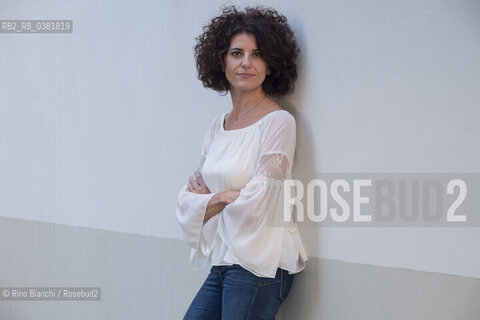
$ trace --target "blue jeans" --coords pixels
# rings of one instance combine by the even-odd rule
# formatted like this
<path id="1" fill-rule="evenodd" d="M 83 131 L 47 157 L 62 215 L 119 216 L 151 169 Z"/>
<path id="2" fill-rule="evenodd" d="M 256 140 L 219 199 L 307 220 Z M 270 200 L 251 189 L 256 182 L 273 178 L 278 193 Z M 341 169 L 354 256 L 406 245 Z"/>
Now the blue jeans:
<path id="1" fill-rule="evenodd" d="M 277 310 L 288 294 L 294 278 L 294 274 L 288 274 L 288 271 L 278 268 L 276 274 L 276 278 L 259 277 L 241 267 L 240 265 L 235 264 L 231 266 L 212 266 L 209 275 L 193 300 L 184 317 L 184 320 L 246 320 L 255 319 L 274 320 Z"/>

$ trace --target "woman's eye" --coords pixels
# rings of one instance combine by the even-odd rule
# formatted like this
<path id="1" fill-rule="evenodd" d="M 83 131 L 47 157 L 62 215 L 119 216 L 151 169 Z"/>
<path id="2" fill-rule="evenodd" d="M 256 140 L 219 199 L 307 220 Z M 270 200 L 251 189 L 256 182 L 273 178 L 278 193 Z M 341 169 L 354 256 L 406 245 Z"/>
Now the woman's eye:
<path id="1" fill-rule="evenodd" d="M 230 53 L 232 54 L 231 55 L 235 57 L 241 56 L 243 54 L 239 51 L 234 51 Z M 256 52 L 252 54 L 254 55 L 252 56 L 258 57 L 262 57 L 262 54 L 260 52 Z"/>

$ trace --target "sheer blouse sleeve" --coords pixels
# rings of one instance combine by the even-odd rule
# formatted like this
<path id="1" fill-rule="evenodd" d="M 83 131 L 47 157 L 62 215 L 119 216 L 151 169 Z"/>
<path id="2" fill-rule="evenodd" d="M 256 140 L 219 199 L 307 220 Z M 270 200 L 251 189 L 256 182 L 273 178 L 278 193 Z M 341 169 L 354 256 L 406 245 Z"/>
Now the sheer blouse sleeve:
<path id="1" fill-rule="evenodd" d="M 188 181 L 182 188 L 178 196 L 175 209 L 178 221 L 179 221 L 183 237 L 186 243 L 193 249 L 198 249 L 199 245 L 200 235 L 207 206 L 208 203 L 214 195 L 213 193 L 207 194 L 199 194 L 187 191 Z M 202 145 L 200 162 L 197 169 L 201 172 L 207 154 L 215 133 L 215 125 L 217 121 L 214 121 L 211 126 L 209 131 L 204 138 Z"/>
<path id="2" fill-rule="evenodd" d="M 278 221 L 284 214 L 283 204 L 284 180 L 290 178 L 293 162 L 296 140 L 296 128 L 295 119 L 288 112 L 284 116 L 278 117 L 268 123 L 264 129 L 260 142 L 260 150 L 253 176 L 241 191 L 239 197 L 232 203 L 225 207 L 219 221 L 218 232 L 221 237 L 232 250 L 239 263 L 246 268 L 253 270 L 267 277 L 274 276 L 282 253 L 283 241 L 285 237 L 286 228 L 272 225 L 269 221 L 274 220 Z"/>

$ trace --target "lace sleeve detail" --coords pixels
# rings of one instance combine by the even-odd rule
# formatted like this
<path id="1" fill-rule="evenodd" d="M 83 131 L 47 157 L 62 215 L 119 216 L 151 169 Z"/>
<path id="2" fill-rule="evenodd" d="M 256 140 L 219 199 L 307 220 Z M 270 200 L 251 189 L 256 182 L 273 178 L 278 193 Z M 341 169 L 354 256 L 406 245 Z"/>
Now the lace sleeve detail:
<path id="1" fill-rule="evenodd" d="M 253 177 L 260 177 L 269 179 L 280 180 L 285 180 L 288 171 L 290 167 L 290 163 L 287 157 L 284 153 L 279 152 L 277 153 L 272 153 L 263 155 L 258 163 L 256 170 Z"/>

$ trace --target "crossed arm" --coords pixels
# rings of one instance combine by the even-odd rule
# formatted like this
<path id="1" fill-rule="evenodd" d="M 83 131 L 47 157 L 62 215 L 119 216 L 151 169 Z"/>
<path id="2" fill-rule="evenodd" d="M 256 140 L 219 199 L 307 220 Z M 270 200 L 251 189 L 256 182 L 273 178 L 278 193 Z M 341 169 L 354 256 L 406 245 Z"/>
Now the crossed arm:
<path id="1" fill-rule="evenodd" d="M 239 196 L 241 190 L 231 189 L 230 189 L 216 193 L 209 201 L 206 210 L 204 219 L 204 223 L 224 209 L 225 206 L 235 201 Z M 204 181 L 203 178 L 197 169 L 194 173 L 194 177 L 192 176 L 189 177 L 189 183 L 187 189 L 187 191 L 200 194 L 207 194 L 211 193 Z"/>

